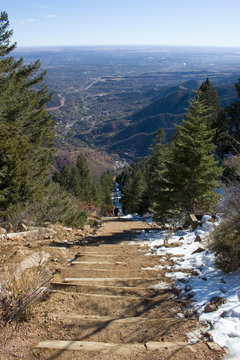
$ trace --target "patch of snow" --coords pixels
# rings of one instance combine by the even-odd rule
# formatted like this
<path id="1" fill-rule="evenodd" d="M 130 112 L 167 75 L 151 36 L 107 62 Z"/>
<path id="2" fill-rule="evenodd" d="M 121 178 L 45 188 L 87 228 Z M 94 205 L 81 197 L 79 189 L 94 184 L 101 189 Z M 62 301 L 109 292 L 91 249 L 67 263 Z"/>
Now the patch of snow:
<path id="1" fill-rule="evenodd" d="M 158 261 L 166 259 L 166 255 L 172 255 L 172 258 L 175 262 L 171 269 L 173 271 L 168 271 L 165 276 L 174 280 L 174 285 L 183 290 L 181 296 L 183 296 L 191 294 L 194 302 L 192 306 L 199 314 L 199 320 L 205 322 L 209 328 L 208 332 L 212 337 L 213 341 L 223 347 L 227 347 L 228 351 L 226 359 L 236 360 L 240 360 L 240 270 L 227 275 L 215 267 L 215 255 L 206 246 L 206 241 L 209 237 L 210 232 L 221 222 L 219 216 L 214 223 L 210 220 L 212 216 L 206 215 L 202 218 L 202 225 L 198 227 L 195 231 L 187 230 L 174 233 L 169 237 L 169 233 L 165 230 L 152 233 L 142 233 L 137 237 L 144 245 L 148 245 L 150 250 L 149 254 L 163 255 Z M 220 306 L 216 311 L 208 312 L 204 312 L 204 307 L 216 296 L 226 299 L 225 303 Z M 192 342 L 197 341 L 201 335 L 201 330 L 194 331 L 187 335 Z M 189 272 L 182 272 L 183 269 L 195 270 L 195 277 Z M 170 286 L 161 282 L 154 288 L 161 288 L 161 286 Z M 172 247 L 164 246 L 164 239 L 168 238 L 168 243 Z M 195 241 L 198 234 L 201 242 Z M 163 268 L 160 264 L 159 269 Z"/>
<path id="2" fill-rule="evenodd" d="M 147 288 L 151 289 L 165 289 L 169 288 L 169 284 L 167 282 L 161 281 L 156 284 L 152 285 L 151 285 Z"/>

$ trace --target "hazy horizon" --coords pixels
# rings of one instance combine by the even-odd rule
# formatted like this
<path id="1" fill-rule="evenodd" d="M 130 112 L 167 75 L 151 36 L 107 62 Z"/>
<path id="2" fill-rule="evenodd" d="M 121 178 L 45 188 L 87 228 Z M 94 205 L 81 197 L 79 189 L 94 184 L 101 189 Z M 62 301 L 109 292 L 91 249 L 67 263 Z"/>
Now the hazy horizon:
<path id="1" fill-rule="evenodd" d="M 221 47 L 240 47 L 240 35 L 237 25 L 239 20 L 240 6 L 239 0 L 201 0 L 201 2 L 194 2 L 190 0 L 171 0 L 167 2 L 163 0 L 121 0 L 121 2 L 114 0 L 88 0 L 69 0 L 66 5 L 66 0 L 38 0 L 34 1 L 26 0 L 1 0 L 1 11 L 5 11 L 9 14 L 10 28 L 14 30 L 13 41 L 17 42 L 19 47 L 74 46 L 141 46 L 186 46 Z"/>

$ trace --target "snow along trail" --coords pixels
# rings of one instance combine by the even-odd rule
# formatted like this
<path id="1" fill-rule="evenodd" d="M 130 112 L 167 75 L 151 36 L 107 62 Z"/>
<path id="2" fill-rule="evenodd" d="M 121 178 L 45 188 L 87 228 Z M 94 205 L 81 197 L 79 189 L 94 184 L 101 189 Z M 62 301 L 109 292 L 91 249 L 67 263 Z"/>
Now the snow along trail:
<path id="1" fill-rule="evenodd" d="M 176 232 L 168 239 L 168 244 L 178 243 L 181 246 L 165 247 L 163 242 L 168 232 L 164 231 L 153 230 L 149 233 L 142 232 L 137 239 L 143 241 L 142 246 L 148 245 L 149 249 L 149 253 L 153 253 L 157 255 L 173 255 L 174 264 L 172 267 L 161 265 L 164 257 L 159 258 L 160 264 L 156 266 L 155 269 L 167 269 L 165 276 L 175 279 L 175 285 L 182 290 L 181 297 L 191 297 L 194 301 L 192 310 L 198 311 L 200 321 L 204 321 L 209 327 L 208 333 L 212 336 L 213 340 L 222 347 L 227 347 L 228 351 L 227 359 L 236 360 L 240 360 L 240 270 L 230 274 L 225 274 L 215 266 L 215 257 L 213 253 L 207 249 L 209 235 L 212 229 L 218 225 L 219 219 L 215 224 L 210 221 L 210 216 L 206 215 L 202 219 L 203 223 L 194 231 L 189 230 Z M 215 311 L 211 312 L 204 312 L 204 308 L 215 295 L 226 299 L 226 302 Z M 197 341 L 200 334 L 196 333 L 188 333 L 189 339 Z M 194 270 L 197 275 L 192 276 L 190 272 L 185 273 L 183 269 Z M 195 253 L 192 252 L 203 247 L 203 251 Z M 195 241 L 198 234 L 201 238 L 201 242 Z M 161 282 L 158 287 L 161 288 L 165 285 Z"/>

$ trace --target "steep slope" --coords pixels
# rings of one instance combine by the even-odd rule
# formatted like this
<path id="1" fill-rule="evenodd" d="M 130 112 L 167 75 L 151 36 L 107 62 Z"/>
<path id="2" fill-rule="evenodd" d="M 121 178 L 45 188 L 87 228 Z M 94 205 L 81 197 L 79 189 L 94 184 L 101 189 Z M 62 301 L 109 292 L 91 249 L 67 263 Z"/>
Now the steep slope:
<path id="1" fill-rule="evenodd" d="M 193 97 L 194 93 L 193 89 L 198 88 L 198 82 L 192 80 L 183 84 L 163 90 L 162 95 L 145 108 L 135 113 L 128 118 L 128 124 L 122 129 L 114 133 L 114 135 L 108 138 L 100 139 L 99 144 L 101 145 L 108 143 L 108 150 L 120 153 L 121 154 L 128 153 L 132 153 L 134 157 L 139 156 L 145 156 L 152 141 L 158 129 L 163 129 L 165 132 L 168 140 L 173 135 L 174 131 L 174 124 L 180 124 L 184 116 L 185 110 L 188 106 L 189 100 Z"/>

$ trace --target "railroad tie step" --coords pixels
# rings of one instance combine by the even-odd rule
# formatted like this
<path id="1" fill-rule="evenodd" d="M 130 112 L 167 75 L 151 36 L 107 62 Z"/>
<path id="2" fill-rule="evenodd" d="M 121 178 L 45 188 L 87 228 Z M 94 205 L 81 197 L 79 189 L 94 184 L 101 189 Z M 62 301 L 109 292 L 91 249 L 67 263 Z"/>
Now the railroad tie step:
<path id="1" fill-rule="evenodd" d="M 122 299 L 137 300 L 142 299 L 142 297 L 129 295 L 118 295 L 100 294 L 92 293 L 78 292 L 77 295 L 81 297 L 82 296 L 92 297 L 105 298 Z M 67 293 L 63 291 L 59 290 L 53 290 L 50 292 L 54 293 L 67 294 L 69 295 L 70 294 L 76 295 L 76 292 L 67 292 Z M 144 300 L 148 300 L 148 298 L 143 298 Z"/>
<path id="2" fill-rule="evenodd" d="M 115 257 L 119 255 L 117 254 L 101 254 L 94 252 L 96 253 L 91 252 L 93 253 L 88 252 L 90 253 L 79 253 L 75 255 L 75 257 L 76 259 L 84 256 L 93 257 Z"/>
<path id="3" fill-rule="evenodd" d="M 126 277 L 122 278 L 118 277 L 97 278 L 92 277 L 88 278 L 65 278 L 63 282 L 69 283 L 74 282 L 78 282 L 85 281 L 83 282 L 90 281 L 98 282 L 105 281 L 126 281 L 138 280 L 151 281 L 156 281 L 156 278 L 150 278 L 132 277 Z"/>
<path id="4" fill-rule="evenodd" d="M 127 286 L 122 286 L 104 285 L 89 285 L 83 284 L 85 285 L 89 287 L 90 286 L 93 288 L 102 289 L 102 290 L 107 289 L 119 290 L 126 291 L 132 291 L 130 290 L 137 291 L 142 291 L 157 292 L 161 293 L 161 289 L 157 290 L 159 289 L 141 287 Z M 51 282 L 50 285 L 54 287 L 69 287 L 73 286 L 76 287 L 80 287 L 84 285 L 82 284 L 79 284 L 79 282 Z"/>
<path id="5" fill-rule="evenodd" d="M 77 320 L 92 322 L 104 323 L 106 322 L 113 323 L 130 324 L 137 323 L 141 324 L 146 323 L 158 323 L 161 321 L 168 321 L 170 320 L 175 321 L 179 321 L 179 318 L 169 317 L 154 318 L 138 317 L 140 316 L 132 317 L 117 317 L 105 316 L 91 315 L 71 314 L 61 315 L 61 319 L 68 320 L 79 321 Z M 183 321 L 195 321 L 194 319 L 190 320 L 191 319 L 187 319 L 183 318 L 185 319 L 180 319 L 181 323 Z"/>
<path id="6" fill-rule="evenodd" d="M 157 342 L 135 343 L 129 343 L 125 344 L 121 343 L 114 343 L 79 341 L 75 341 L 67 340 L 69 341 L 59 340 L 46 340 L 38 343 L 34 348 L 42 348 L 56 350 L 64 350 L 93 352 L 112 353 L 127 353 L 131 351 L 159 351 L 159 352 L 168 350 L 173 351 L 183 348 L 189 348 L 192 352 L 196 352 L 195 351 L 191 343 L 185 342 Z"/>
<path id="7" fill-rule="evenodd" d="M 73 260 L 72 265 L 90 265 L 88 264 L 93 265 L 126 265 L 126 263 L 116 261 L 111 262 L 107 261 L 74 261 Z"/>

